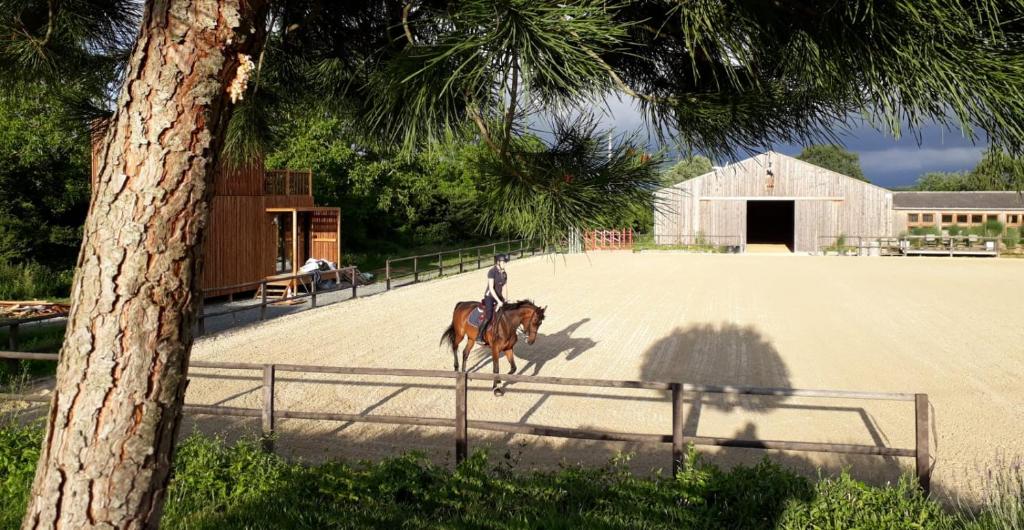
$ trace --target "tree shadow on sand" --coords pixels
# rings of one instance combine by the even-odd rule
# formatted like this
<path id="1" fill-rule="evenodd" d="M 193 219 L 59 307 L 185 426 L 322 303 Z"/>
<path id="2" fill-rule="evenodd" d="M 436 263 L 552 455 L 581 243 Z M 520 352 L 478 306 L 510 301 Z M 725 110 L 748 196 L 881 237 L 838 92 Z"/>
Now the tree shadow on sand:
<path id="1" fill-rule="evenodd" d="M 792 389 L 789 371 L 777 349 L 754 326 L 741 326 L 730 323 L 715 325 L 704 323 L 675 330 L 652 346 L 643 354 L 640 376 L 646 380 L 677 382 L 699 385 L 738 386 Z M 796 400 L 783 396 L 740 396 L 717 393 L 687 393 L 684 417 L 684 436 L 701 436 L 702 417 L 712 413 L 757 415 L 781 409 L 802 414 L 818 412 L 834 413 L 835 422 L 853 415 L 876 447 L 889 446 L 888 438 L 868 411 L 854 402 L 822 399 L 809 403 L 806 399 Z M 810 476 L 820 472 L 832 474 L 846 468 L 856 477 L 878 483 L 896 481 L 909 467 L 902 466 L 897 458 L 865 455 L 831 454 L 826 458 L 810 458 L 807 453 L 800 453 L 724 447 L 715 449 L 713 461 L 722 465 L 751 464 L 766 456 L 787 467 Z M 747 420 L 745 426 L 735 431 L 730 438 L 753 441 L 761 440 L 756 423 Z M 830 424 L 822 424 L 821 431 L 828 431 Z"/>

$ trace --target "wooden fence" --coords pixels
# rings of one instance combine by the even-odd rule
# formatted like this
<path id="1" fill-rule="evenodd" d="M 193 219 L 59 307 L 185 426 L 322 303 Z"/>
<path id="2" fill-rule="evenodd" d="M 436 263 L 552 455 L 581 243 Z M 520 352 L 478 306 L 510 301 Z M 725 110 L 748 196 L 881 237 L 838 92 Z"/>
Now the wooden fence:
<path id="1" fill-rule="evenodd" d="M 972 235 L 955 236 L 943 235 L 866 236 L 854 236 L 840 235 L 836 236 L 819 236 L 818 241 L 819 252 L 834 252 L 840 255 L 892 255 L 899 256 L 922 255 L 955 256 L 995 256 L 999 254 L 1000 246 L 998 237 Z"/>
<path id="2" fill-rule="evenodd" d="M 251 371 L 262 375 L 262 408 L 248 408 L 200 405 L 186 405 L 183 411 L 194 414 L 260 418 L 267 448 L 271 451 L 276 419 L 296 419 L 439 427 L 452 427 L 456 461 L 461 462 L 468 453 L 470 429 L 561 438 L 658 444 L 671 444 L 672 471 L 677 473 L 682 466 L 686 445 L 729 447 L 915 458 L 917 480 L 926 493 L 930 490 L 929 407 L 928 394 L 892 393 L 705 385 L 664 382 L 570 378 L 503 374 L 472 373 L 436 370 L 367 368 L 281 364 L 262 364 L 192 361 L 189 367 Z M 914 402 L 915 447 L 899 448 L 870 445 L 742 439 L 684 435 L 684 393 L 864 400 Z M 665 392 L 672 405 L 672 433 L 634 433 L 469 419 L 467 394 L 469 380 L 513 382 L 544 385 L 658 390 Z M 279 409 L 275 407 L 275 384 L 278 372 L 434 378 L 454 381 L 454 418 L 449 418 L 315 412 Z M 57 354 L 34 354 L 0 351 L 0 358 L 57 360 Z M 0 393 L 0 399 L 48 403 L 49 397 Z"/>
<path id="3" fill-rule="evenodd" d="M 421 274 L 437 272 L 437 276 L 443 276 L 446 270 L 462 273 L 469 267 L 476 269 L 492 265 L 496 255 L 503 253 L 521 258 L 528 254 L 532 256 L 545 251 L 536 241 L 518 239 L 434 253 L 387 259 L 385 268 L 386 290 L 392 290 L 394 280 L 413 277 L 412 283 L 419 283 Z M 405 266 L 401 272 L 397 265 L 408 262 L 412 264 L 411 271 Z"/>
<path id="4" fill-rule="evenodd" d="M 304 273 L 288 276 L 275 276 L 272 280 L 264 279 L 257 281 L 217 287 L 203 290 L 204 295 L 209 292 L 219 292 L 225 289 L 232 289 L 248 287 L 256 288 L 261 295 L 260 301 L 256 303 L 206 314 L 204 304 L 200 304 L 198 319 L 198 335 L 205 335 L 205 322 L 207 318 L 234 314 L 241 312 L 259 309 L 259 320 L 265 320 L 267 305 L 305 298 L 310 298 L 312 308 L 317 307 L 317 295 L 341 290 L 350 289 L 352 298 L 358 297 L 358 271 L 355 265 L 334 270 Z M 267 284 L 271 282 L 300 281 L 304 287 L 309 279 L 308 288 L 303 293 L 299 293 L 297 288 L 292 296 L 268 300 L 267 293 Z M 321 278 L 334 276 L 336 280 L 336 287 L 321 289 L 313 279 L 318 274 Z M 341 280 L 347 276 L 351 285 L 347 287 L 341 287 Z M 229 295 L 229 301 L 233 301 L 233 295 Z"/>
<path id="5" fill-rule="evenodd" d="M 9 327 L 8 336 L 8 348 L 13 351 L 18 349 L 19 345 L 19 328 L 21 324 L 25 324 L 33 322 L 39 322 L 59 318 L 67 318 L 67 315 L 43 315 L 19 319 L 8 319 L 0 320 L 0 328 L 5 327 Z"/>
<path id="6" fill-rule="evenodd" d="M 624 229 L 600 230 L 589 230 L 584 233 L 584 249 L 587 251 L 602 250 L 632 250 L 634 241 L 634 234 L 632 228 L 622 228 Z"/>

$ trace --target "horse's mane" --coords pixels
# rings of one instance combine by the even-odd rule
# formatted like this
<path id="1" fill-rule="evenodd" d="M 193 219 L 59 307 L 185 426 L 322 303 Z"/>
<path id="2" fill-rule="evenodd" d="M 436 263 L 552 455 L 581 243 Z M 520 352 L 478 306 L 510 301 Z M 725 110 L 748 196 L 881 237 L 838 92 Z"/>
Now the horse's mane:
<path id="1" fill-rule="evenodd" d="M 525 307 L 536 309 L 538 308 L 533 301 L 528 299 L 526 299 L 513 302 L 505 303 L 501 309 L 516 310 Z"/>

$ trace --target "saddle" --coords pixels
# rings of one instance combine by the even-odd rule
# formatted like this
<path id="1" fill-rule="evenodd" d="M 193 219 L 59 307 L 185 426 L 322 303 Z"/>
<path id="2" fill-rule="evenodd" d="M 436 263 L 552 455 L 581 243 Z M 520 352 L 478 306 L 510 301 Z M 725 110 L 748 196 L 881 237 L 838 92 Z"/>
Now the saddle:
<path id="1" fill-rule="evenodd" d="M 483 302 L 479 302 L 474 308 L 469 315 L 468 320 L 469 325 L 478 328 L 481 326 L 484 320 L 486 312 L 485 306 Z"/>

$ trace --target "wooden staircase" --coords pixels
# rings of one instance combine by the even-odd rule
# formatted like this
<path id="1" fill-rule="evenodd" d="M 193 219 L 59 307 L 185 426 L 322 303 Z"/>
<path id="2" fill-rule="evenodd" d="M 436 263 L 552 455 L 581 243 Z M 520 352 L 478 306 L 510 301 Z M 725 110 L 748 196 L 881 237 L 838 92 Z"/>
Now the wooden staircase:
<path id="1" fill-rule="evenodd" d="M 281 301 L 291 296 L 293 281 L 291 280 L 280 280 L 276 281 L 268 281 L 265 283 L 266 289 L 266 297 L 268 301 Z M 263 288 L 262 286 L 256 290 L 255 298 L 262 298 L 263 294 Z"/>

